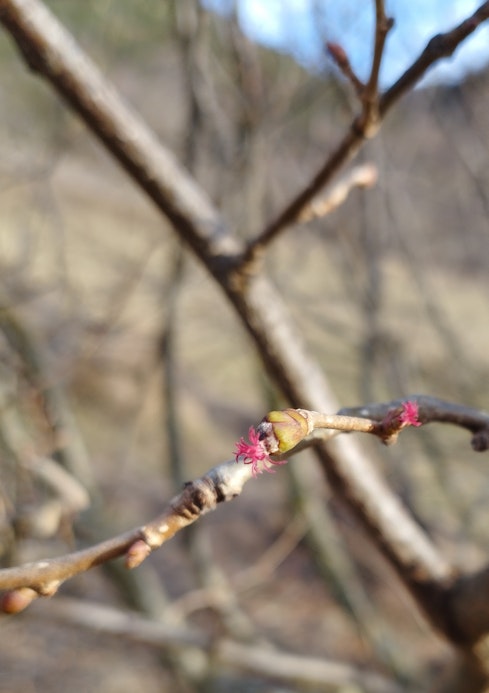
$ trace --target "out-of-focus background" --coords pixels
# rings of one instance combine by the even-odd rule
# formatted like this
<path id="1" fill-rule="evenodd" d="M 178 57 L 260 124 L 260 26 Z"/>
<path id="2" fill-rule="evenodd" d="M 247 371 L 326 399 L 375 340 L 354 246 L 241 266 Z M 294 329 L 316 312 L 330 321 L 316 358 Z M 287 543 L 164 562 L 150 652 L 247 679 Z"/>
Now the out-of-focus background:
<path id="1" fill-rule="evenodd" d="M 171 229 L 49 87 L 27 69 L 3 30 L 0 35 L 0 350 L 1 543 L 3 566 L 65 552 L 144 522 L 159 511 L 182 482 L 231 457 L 235 442 L 275 404 L 267 378 L 242 327 L 209 276 L 177 242 Z M 340 406 L 387 400 L 418 391 L 484 409 L 489 375 L 489 154 L 489 73 L 474 58 L 474 69 L 448 82 L 442 77 L 405 97 L 355 163 L 373 163 L 379 172 L 373 189 L 354 191 L 342 207 L 327 217 L 289 230 L 270 248 L 267 268 L 333 386 Z M 113 83 L 201 183 L 242 238 L 253 236 L 312 175 L 344 132 L 357 106 L 354 95 L 326 58 L 313 66 L 254 42 L 239 31 L 239 14 L 214 14 L 192 2 L 66 1 L 46 2 Z M 323 498 L 341 530 L 325 537 L 347 546 L 372 609 L 369 622 L 348 603 L 348 574 L 339 589 L 326 562 L 338 554 L 308 543 L 308 525 L 286 468 L 249 484 L 242 497 L 173 540 L 141 567 L 141 583 L 127 585 L 119 571 L 96 570 L 64 585 L 61 595 L 144 612 L 144 591 L 152 584 L 153 613 L 215 633 L 226 632 L 222 603 L 216 607 L 216 590 L 229 595 L 249 640 L 294 653 L 368 666 L 407 683 L 428 681 L 448 654 L 446 646 L 429 630 L 396 579 L 324 488 Z M 1 621 L 0 691 L 7 693 L 78 690 L 111 692 L 205 690 L 159 650 L 50 618 L 48 604 Z M 464 432 L 435 426 L 404 433 L 397 447 L 382 450 L 374 441 L 367 444 L 389 482 L 450 558 L 465 568 L 477 566 L 489 549 L 487 458 L 472 452 Z M 205 681 L 210 691 L 289 691 L 303 688 L 232 670 L 210 672 Z M 82 490 L 56 486 L 48 458 L 61 448 L 70 469 L 93 498 L 86 509 Z M 340 24 L 329 34 L 326 20 L 320 27 L 325 39 L 341 42 Z M 369 42 L 362 24 L 347 46 Z M 62 442 L 53 430 L 53 420 L 61 416 Z"/>

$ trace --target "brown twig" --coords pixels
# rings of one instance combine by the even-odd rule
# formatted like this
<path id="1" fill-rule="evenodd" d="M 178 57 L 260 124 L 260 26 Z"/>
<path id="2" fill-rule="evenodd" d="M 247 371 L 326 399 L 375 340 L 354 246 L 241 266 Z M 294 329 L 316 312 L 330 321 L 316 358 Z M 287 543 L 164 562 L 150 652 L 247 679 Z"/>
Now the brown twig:
<path id="1" fill-rule="evenodd" d="M 417 59 L 389 89 L 381 96 L 379 107 L 379 114 L 382 119 L 393 105 L 422 78 L 430 67 L 442 58 L 450 57 L 464 40 L 470 35 L 485 21 L 489 19 L 489 1 L 486 1 L 469 17 L 452 30 L 435 36 L 430 41 Z"/>
<path id="2" fill-rule="evenodd" d="M 451 31 L 433 37 L 419 57 L 406 71 L 395 84 L 391 87 L 379 98 L 377 112 L 374 120 L 371 105 L 372 92 L 377 85 L 382 52 L 390 22 L 386 17 L 379 25 L 376 34 L 374 57 L 367 91 L 368 99 L 362 98 L 362 110 L 353 120 L 348 131 L 310 182 L 285 207 L 267 226 L 263 231 L 250 241 L 243 257 L 243 263 L 250 263 L 261 256 L 265 248 L 286 228 L 296 223 L 304 209 L 332 179 L 345 164 L 353 158 L 363 144 L 365 139 L 375 134 L 381 122 L 395 103 L 419 81 L 430 67 L 441 58 L 450 56 L 463 41 L 483 22 L 489 18 L 489 2 L 484 2 L 476 12 Z M 384 4 L 376 1 L 377 15 L 379 15 L 379 6 Z"/>
<path id="3" fill-rule="evenodd" d="M 380 68 L 384 52 L 386 38 L 394 23 L 392 19 L 386 16 L 383 0 L 375 0 L 376 15 L 374 51 L 370 75 L 362 95 L 362 100 L 364 104 L 365 110 L 364 116 L 366 120 L 366 128 L 370 136 L 370 131 L 375 134 L 379 121 L 379 109 L 378 111 L 379 97 L 378 84 L 379 80 Z"/>
<path id="4" fill-rule="evenodd" d="M 205 513 L 215 509 L 218 503 L 234 499 L 240 494 L 244 484 L 251 476 L 250 468 L 232 461 L 221 464 L 213 468 L 201 478 L 186 484 L 182 492 L 169 503 L 166 511 L 145 525 L 85 549 L 61 557 L 42 560 L 9 569 L 0 570 L 0 590 L 17 590 L 24 587 L 34 592 L 33 596 L 52 596 L 62 583 L 75 575 L 120 556 L 127 555 L 126 564 L 131 568 L 136 567 L 154 550 L 173 537 L 176 532 L 192 523 Z M 4 605 L 11 612 L 11 596 Z"/>
<path id="5" fill-rule="evenodd" d="M 185 485 L 183 491 L 171 501 L 165 511 L 145 525 L 85 549 L 61 557 L 43 560 L 21 566 L 0 571 L 0 590 L 17 590 L 26 588 L 33 591 L 33 595 L 52 596 L 64 581 L 79 573 L 120 556 L 126 555 L 126 567 L 135 568 L 154 550 L 170 539 L 180 530 L 194 522 L 205 513 L 215 509 L 220 502 L 232 500 L 240 494 L 244 485 L 252 476 L 252 467 L 231 461 L 220 464 L 198 479 Z M 344 410 L 339 414 L 331 415 L 300 409 L 283 412 L 296 412 L 307 421 L 306 436 L 320 428 L 338 432 L 362 432 L 374 434 L 383 439 L 397 433 L 400 427 L 398 414 L 406 400 L 397 400 L 384 404 L 376 404 L 354 409 Z M 472 409 L 424 396 L 415 396 L 409 399 L 418 403 L 421 419 L 426 423 L 430 421 L 447 422 L 467 428 L 478 435 L 489 430 L 489 415 Z M 301 446 L 314 444 L 314 439 L 306 437 Z M 7 602 L 7 610 L 12 610 L 10 596 Z M 355 412 L 358 416 L 348 415 L 344 411 Z M 297 446 L 287 454 L 301 449 Z"/>
<path id="6" fill-rule="evenodd" d="M 364 417 L 380 422 L 389 412 L 406 402 L 413 401 L 418 405 L 418 417 L 420 422 L 424 424 L 431 423 L 447 423 L 467 429 L 473 434 L 471 444 L 474 450 L 482 452 L 489 449 L 489 414 L 473 408 L 449 402 L 433 397 L 425 395 L 412 395 L 408 397 L 381 404 L 370 404 L 359 407 L 351 407 L 340 409 L 340 415 Z"/>

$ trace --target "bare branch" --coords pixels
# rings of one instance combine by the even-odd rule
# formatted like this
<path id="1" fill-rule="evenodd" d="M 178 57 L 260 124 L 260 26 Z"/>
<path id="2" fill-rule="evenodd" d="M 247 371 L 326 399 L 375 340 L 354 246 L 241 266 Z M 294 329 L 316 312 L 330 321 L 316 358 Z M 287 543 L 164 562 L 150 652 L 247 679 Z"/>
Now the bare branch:
<path id="1" fill-rule="evenodd" d="M 394 24 L 393 19 L 386 17 L 383 0 L 375 0 L 376 16 L 374 51 L 370 75 L 363 94 L 362 99 L 365 105 L 366 111 L 365 115 L 371 128 L 376 129 L 379 117 L 378 108 L 379 96 L 378 87 L 380 68 L 385 46 L 385 43 L 388 33 Z"/>
<path id="2" fill-rule="evenodd" d="M 21 566 L 0 571 L 0 590 L 22 590 L 21 594 L 27 605 L 36 595 L 49 596 L 55 593 L 63 582 L 77 574 L 114 558 L 125 555 L 127 568 L 134 568 L 141 564 L 151 552 L 173 537 L 178 531 L 196 521 L 200 516 L 214 509 L 221 502 L 234 499 L 240 494 L 244 485 L 253 475 L 253 467 L 231 461 L 216 466 L 201 478 L 185 484 L 183 491 L 171 501 L 165 511 L 145 525 L 83 550 L 60 557 L 43 560 Z M 385 440 L 394 437 L 406 425 L 418 425 L 414 422 L 405 424 L 403 407 L 407 404 L 403 400 L 383 405 L 372 405 L 358 410 L 360 417 L 345 415 L 330 415 L 301 409 L 270 413 L 257 428 L 262 446 L 273 453 L 285 439 L 288 445 L 286 452 L 298 451 L 297 441 L 310 445 L 315 441 L 309 435 L 319 429 L 349 432 L 354 431 L 371 433 Z M 423 404 L 423 420 L 448 421 L 455 424 L 480 428 L 482 420 L 488 426 L 489 416 L 435 399 L 417 397 Z M 7 611 L 16 611 L 19 604 L 14 596 L 8 595 L 3 603 Z M 365 418 L 368 411 L 372 411 L 375 419 Z M 389 499 L 383 498 L 381 503 L 389 505 Z"/>
<path id="3" fill-rule="evenodd" d="M 420 80 L 431 66 L 442 58 L 450 57 L 462 42 L 476 30 L 481 24 L 489 19 L 489 1 L 486 1 L 469 17 L 452 30 L 442 34 L 438 34 L 431 39 L 418 58 L 388 90 L 382 95 L 379 106 L 380 116 L 382 119 L 393 105 Z"/>
<path id="4" fill-rule="evenodd" d="M 333 178 L 347 162 L 353 158 L 363 144 L 364 133 L 357 131 L 357 121 L 355 120 L 340 142 L 336 147 L 323 166 L 306 186 L 265 229 L 250 241 L 243 257 L 243 264 L 251 263 L 260 258 L 268 245 L 286 228 L 296 223 L 305 209 L 320 192 Z"/>
<path id="5" fill-rule="evenodd" d="M 234 499 L 240 494 L 244 484 L 251 476 L 251 468 L 231 462 L 224 463 L 213 468 L 205 476 L 186 484 L 181 494 L 171 500 L 166 511 L 145 525 L 85 549 L 61 557 L 47 559 L 0 571 L 0 590 L 16 590 L 26 587 L 41 596 L 52 596 L 62 583 L 75 575 L 115 558 L 126 555 L 128 567 L 136 567 L 154 550 L 173 537 L 176 532 L 192 523 L 202 515 L 214 509 L 218 503 Z M 7 598 L 7 610 L 12 611 L 10 597 Z"/>
<path id="6" fill-rule="evenodd" d="M 378 112 L 372 118 L 370 100 L 372 90 L 376 88 L 384 42 L 391 23 L 383 14 L 383 2 L 376 1 L 377 21 L 374 57 L 369 83 L 365 90 L 370 97 L 362 100 L 362 110 L 353 120 L 348 131 L 313 178 L 297 196 L 249 243 L 244 258 L 244 262 L 250 262 L 261 255 L 265 247 L 270 243 L 286 228 L 296 223 L 305 208 L 346 164 L 356 155 L 366 139 L 375 135 L 382 120 L 393 105 L 422 78 L 427 70 L 440 59 L 452 55 L 458 46 L 483 22 L 489 18 L 489 2 L 485 2 L 473 15 L 451 31 L 433 37 L 421 55 L 396 83 L 381 96 L 378 102 Z"/>
<path id="7" fill-rule="evenodd" d="M 433 422 L 444 423 L 449 423 L 469 430 L 473 435 L 471 443 L 474 450 L 482 452 L 489 449 L 489 414 L 473 408 L 449 402 L 425 395 L 412 395 L 408 397 L 381 404 L 370 404 L 359 407 L 350 407 L 341 409 L 339 413 L 348 416 L 357 416 L 380 421 L 392 410 L 408 401 L 417 402 L 419 420 L 424 424 Z"/>

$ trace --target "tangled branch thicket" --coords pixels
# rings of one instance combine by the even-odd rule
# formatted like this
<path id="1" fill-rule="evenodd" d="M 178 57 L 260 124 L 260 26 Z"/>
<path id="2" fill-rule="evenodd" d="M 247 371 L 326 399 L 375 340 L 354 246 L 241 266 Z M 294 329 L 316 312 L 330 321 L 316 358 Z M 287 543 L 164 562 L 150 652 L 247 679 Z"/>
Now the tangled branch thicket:
<path id="1" fill-rule="evenodd" d="M 386 39 L 394 25 L 381 0 L 376 2 L 371 71 L 364 82 L 355 73 L 341 45 L 329 42 L 329 52 L 352 92 L 342 102 L 357 104 L 344 133 L 317 170 L 267 223 L 264 214 L 276 200 L 264 194 L 262 161 L 266 138 L 266 77 L 257 55 L 230 18 L 227 44 L 238 90 L 236 124 L 232 128 L 219 97 L 210 52 L 214 40 L 208 13 L 191 0 L 172 3 L 171 25 L 181 64 L 187 110 L 184 167 L 119 93 L 40 0 L 0 0 L 0 21 L 32 71 L 43 78 L 95 136 L 171 226 L 179 243 L 170 250 L 170 280 L 165 289 L 165 315 L 154 343 L 164 363 L 167 437 L 175 481 L 186 478 L 180 462 L 185 455 L 178 417 L 178 306 L 191 252 L 226 297 L 257 352 L 275 397 L 293 409 L 275 410 L 239 449 L 246 459 L 223 462 L 184 487 L 153 520 L 130 530 L 55 557 L 15 565 L 20 522 L 6 528 L 3 553 L 10 566 L 0 570 L 3 611 L 18 614 L 39 596 L 53 596 L 66 580 L 100 564 L 118 574 L 114 578 L 127 600 L 148 618 L 130 619 L 106 606 L 97 613 L 92 604 L 58 598 L 38 611 L 44 619 L 61 618 L 172 652 L 165 664 L 183 690 L 213 681 L 215 663 L 286 682 L 288 686 L 315 685 L 326 691 L 353 684 L 367 691 L 433 690 L 479 692 L 489 687 L 489 565 L 459 566 L 437 540 L 437 531 L 424 524 L 381 473 L 370 449 L 349 432 L 369 432 L 390 443 L 404 426 L 442 422 L 470 430 L 473 450 L 486 452 L 489 442 L 489 416 L 476 408 L 421 395 L 339 410 L 325 365 L 310 354 L 301 331 L 301 314 L 294 320 L 272 264 L 287 228 L 323 218 L 346 202 L 355 189 L 371 188 L 383 174 L 365 162 L 336 181 L 345 166 L 380 133 L 385 117 L 439 59 L 450 56 L 489 16 L 489 1 L 451 30 L 433 37 L 418 58 L 385 93 L 378 86 Z M 258 633 L 206 546 L 205 535 L 189 534 L 197 573 L 201 575 L 204 603 L 211 604 L 220 621 L 213 636 L 189 627 L 153 579 L 123 576 L 113 558 L 125 556 L 125 568 L 138 568 L 155 549 L 223 501 L 235 499 L 263 462 L 273 471 L 284 453 L 313 449 L 316 468 L 295 461 L 287 466 L 297 503 L 338 603 L 353 621 L 382 666 L 382 673 L 311 657 L 295 657 L 249 644 Z M 35 510 L 22 531 L 29 539 L 60 532 L 70 542 L 77 533 L 92 537 L 105 533 L 104 501 L 83 435 L 73 416 L 61 378 L 28 327 L 7 298 L 16 283 L 6 284 L 0 323 L 9 357 L 1 366 L 17 378 L 24 404 L 21 412 L 11 399 L 16 386 L 1 388 L 2 418 L 0 441 L 14 489 L 20 472 L 39 477 L 50 491 L 51 501 Z M 318 491 L 318 468 L 339 505 L 333 509 L 341 525 L 344 508 L 387 561 L 433 631 L 450 644 L 455 656 L 440 676 L 408 671 L 380 628 L 353 556 L 343 546 Z M 362 294 L 366 329 L 364 393 L 370 389 L 366 375 L 388 347 L 379 327 L 380 281 L 379 254 L 367 230 L 358 240 L 366 258 L 368 292 Z M 205 142 L 217 155 L 221 170 L 217 174 L 223 209 L 222 213 L 199 181 L 199 153 Z M 233 149 L 239 150 L 236 166 L 243 206 L 236 216 L 246 231 L 238 234 L 223 210 L 232 211 L 226 171 Z M 134 285 L 138 284 L 154 251 L 151 245 L 144 262 L 116 288 L 111 306 L 115 326 Z M 426 296 L 426 310 L 454 355 L 463 352 L 434 302 Z M 94 319 L 88 330 L 98 337 L 111 329 Z M 199 430 L 197 451 L 211 446 L 213 434 L 205 441 Z M 73 527 L 73 518 L 85 510 L 86 524 Z M 416 434 L 436 457 L 423 428 Z M 242 334 L 233 349 L 238 360 L 245 340 Z M 273 432 L 276 448 L 266 447 L 266 436 Z M 328 297 L 323 297 L 322 312 L 330 310 Z M 413 275 L 420 285 L 424 280 L 413 268 Z M 300 307 L 310 308 L 305 294 Z"/>

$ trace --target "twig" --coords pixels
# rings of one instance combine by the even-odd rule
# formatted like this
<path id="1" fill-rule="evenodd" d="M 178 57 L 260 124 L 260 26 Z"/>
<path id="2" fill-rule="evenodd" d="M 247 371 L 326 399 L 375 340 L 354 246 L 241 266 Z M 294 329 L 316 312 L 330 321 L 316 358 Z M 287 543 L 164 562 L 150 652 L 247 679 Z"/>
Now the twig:
<path id="1" fill-rule="evenodd" d="M 48 559 L 0 571 L 0 590 L 25 590 L 21 593 L 26 602 L 23 608 L 37 595 L 52 596 L 64 581 L 83 571 L 120 556 L 126 555 L 126 567 L 133 568 L 139 566 L 151 552 L 173 537 L 178 531 L 194 522 L 205 513 L 215 509 L 220 502 L 231 500 L 239 496 L 244 485 L 253 475 L 253 466 L 229 461 L 214 467 L 198 480 L 186 483 L 182 492 L 170 501 L 165 511 L 145 525 L 85 549 L 61 557 Z M 297 442 L 310 445 L 315 442 L 309 435 L 319 429 L 349 432 L 354 431 L 375 434 L 383 440 L 394 438 L 405 425 L 418 425 L 414 422 L 406 424 L 405 415 L 409 404 L 408 400 L 398 400 L 387 404 L 371 405 L 354 410 L 360 416 L 330 415 L 301 409 L 270 413 L 257 428 L 261 439 L 255 446 L 270 449 L 270 440 L 277 442 L 277 435 L 288 436 L 291 426 L 296 437 L 287 450 L 288 454 L 299 449 Z M 489 416 L 480 412 L 432 398 L 418 396 L 409 401 L 417 400 L 423 421 L 443 421 L 470 428 L 477 436 L 486 435 L 489 428 Z M 15 596 L 6 595 L 3 606 L 8 611 L 17 611 L 20 603 Z"/>
<path id="2" fill-rule="evenodd" d="M 412 395 L 408 397 L 381 404 L 370 404 L 359 407 L 350 407 L 341 409 L 339 415 L 365 417 L 372 420 L 381 421 L 389 412 L 409 401 L 417 402 L 418 410 L 418 417 L 420 422 L 424 424 L 437 422 L 442 423 L 449 423 L 467 429 L 473 434 L 471 444 L 475 451 L 483 452 L 489 449 L 489 414 L 473 408 L 449 402 L 433 397 L 425 395 Z"/>
<path id="3" fill-rule="evenodd" d="M 435 36 L 430 41 L 417 59 L 389 89 L 381 96 L 379 107 L 379 114 L 382 119 L 393 105 L 420 80 L 431 66 L 443 58 L 450 57 L 464 40 L 470 35 L 485 21 L 489 19 L 489 1 L 486 1 L 469 17 L 452 30 Z"/>
<path id="4" fill-rule="evenodd" d="M 331 180 L 346 163 L 353 158 L 363 144 L 365 139 L 375 134 L 381 122 L 395 103 L 421 79 L 429 68 L 441 58 L 450 56 L 461 43 L 483 22 L 489 18 L 489 2 L 485 2 L 474 14 L 451 31 L 434 36 L 420 56 L 398 81 L 379 98 L 375 126 L 373 121 L 369 100 L 363 99 L 361 113 L 354 118 L 348 131 L 313 178 L 264 230 L 250 241 L 242 260 L 244 264 L 251 263 L 261 256 L 266 246 L 272 242 L 283 230 L 297 222 L 304 209 Z M 379 33 L 376 29 L 376 41 L 373 61 L 367 93 L 371 92 L 377 84 L 381 56 L 389 21 L 385 20 L 387 24 Z M 377 6 L 384 4 L 377 1 Z"/>
<path id="5" fill-rule="evenodd" d="M 240 494 L 244 484 L 251 476 L 251 470 L 244 465 L 238 465 L 233 461 L 224 463 L 213 468 L 205 476 L 186 484 L 182 492 L 170 502 L 166 511 L 145 525 L 95 545 L 89 548 L 60 557 L 37 561 L 18 567 L 0 570 L 0 590 L 15 590 L 19 588 L 27 588 L 42 596 L 52 596 L 64 581 L 83 571 L 125 554 L 127 567 L 136 567 L 154 550 L 173 537 L 176 532 L 192 523 L 205 513 L 214 509 L 218 503 L 234 499 Z M 8 600 L 6 606 L 9 611 Z"/>
<path id="6" fill-rule="evenodd" d="M 361 98 L 364 104 L 365 112 L 364 114 L 366 130 L 369 136 L 375 132 L 379 123 L 379 97 L 378 84 L 381 64 L 384 51 L 385 43 L 388 33 L 394 24 L 393 19 L 387 17 L 385 13 L 384 0 L 375 0 L 376 15 L 374 51 L 370 75 Z"/>
<path id="7" fill-rule="evenodd" d="M 242 258 L 243 267 L 253 263 L 261 258 L 266 248 L 286 228 L 297 222 L 304 210 L 320 192 L 333 178 L 346 163 L 353 158 L 362 145 L 364 134 L 357 131 L 355 120 L 340 142 L 328 158 L 323 166 L 306 186 L 284 209 L 266 228 L 250 241 Z"/>

